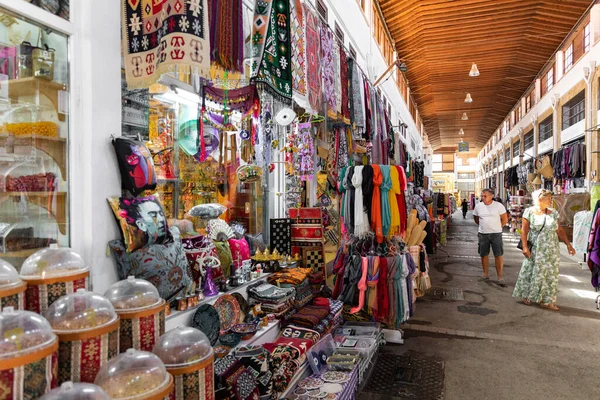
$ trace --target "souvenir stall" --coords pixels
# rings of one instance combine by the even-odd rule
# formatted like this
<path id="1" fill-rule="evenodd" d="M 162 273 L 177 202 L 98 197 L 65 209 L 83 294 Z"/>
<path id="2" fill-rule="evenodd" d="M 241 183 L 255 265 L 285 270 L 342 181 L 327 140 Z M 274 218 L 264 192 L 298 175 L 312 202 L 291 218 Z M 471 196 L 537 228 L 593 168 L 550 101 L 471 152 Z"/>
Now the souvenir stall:
<path id="1" fill-rule="evenodd" d="M 415 300 L 429 287 L 427 255 L 424 244 L 428 214 L 423 205 L 411 207 L 413 188 L 429 187 L 423 161 L 413 160 L 392 124 L 389 105 L 308 2 L 281 0 L 259 2 L 251 9 L 240 0 L 202 0 L 154 5 L 123 0 L 122 135 L 110 138 L 122 189 L 107 199 L 119 233 L 107 244 L 118 279 L 102 294 L 91 291 L 89 264 L 55 238 L 42 243 L 54 245 L 26 255 L 20 274 L 7 262 L 0 263 L 0 274 L 8 279 L 0 288 L 1 371 L 23 370 L 39 384 L 24 386 L 23 374 L 0 373 L 4 386 L 27 392 L 25 397 L 38 398 L 61 383 L 65 385 L 49 394 L 52 399 L 69 389 L 94 391 L 109 398 L 241 399 L 278 398 L 287 396 L 352 399 L 385 337 L 401 342 L 399 327 L 415 313 Z M 330 261 L 326 256 L 326 243 L 339 250 Z"/>

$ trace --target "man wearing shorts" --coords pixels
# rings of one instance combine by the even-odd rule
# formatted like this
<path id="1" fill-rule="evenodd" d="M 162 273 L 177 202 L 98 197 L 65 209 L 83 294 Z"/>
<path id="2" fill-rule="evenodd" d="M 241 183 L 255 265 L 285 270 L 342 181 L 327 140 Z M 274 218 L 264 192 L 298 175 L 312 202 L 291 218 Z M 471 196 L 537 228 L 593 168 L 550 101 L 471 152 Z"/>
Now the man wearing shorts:
<path id="1" fill-rule="evenodd" d="M 490 189 L 483 189 L 481 196 L 481 201 L 475 207 L 473 213 L 475 223 L 479 225 L 478 232 L 478 248 L 482 263 L 484 279 L 489 279 L 489 260 L 490 246 L 494 254 L 495 264 L 499 285 L 504 286 L 503 273 L 503 251 L 502 230 L 508 221 L 508 216 L 505 207 L 500 203 L 493 200 L 494 196 L 494 192 Z"/>

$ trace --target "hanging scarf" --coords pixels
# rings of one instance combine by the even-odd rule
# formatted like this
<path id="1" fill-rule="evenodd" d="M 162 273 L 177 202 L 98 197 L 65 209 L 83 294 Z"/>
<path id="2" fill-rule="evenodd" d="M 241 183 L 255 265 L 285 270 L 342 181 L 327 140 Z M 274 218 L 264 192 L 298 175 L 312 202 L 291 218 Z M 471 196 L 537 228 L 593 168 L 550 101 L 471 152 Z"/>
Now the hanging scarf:
<path id="1" fill-rule="evenodd" d="M 407 212 L 405 195 L 405 191 L 407 187 L 406 177 L 404 173 L 404 169 L 400 166 L 395 166 L 398 173 L 399 192 L 397 194 L 397 202 L 399 214 L 400 228 L 400 234 L 403 235 L 406 233 L 407 221 Z"/>
<path id="2" fill-rule="evenodd" d="M 354 174 L 354 167 L 350 167 L 346 170 L 346 174 L 344 178 L 344 186 L 346 190 L 345 201 L 345 220 L 344 218 L 346 228 L 349 234 L 352 235 L 354 231 L 354 205 L 355 201 L 354 196 L 354 187 L 352 183 L 352 179 Z"/>
<path id="3" fill-rule="evenodd" d="M 394 284 L 394 277 L 395 277 L 397 268 L 400 267 L 399 262 L 399 257 L 388 257 L 388 273 L 387 278 L 388 300 L 388 313 L 386 317 L 386 321 L 389 327 L 395 328 L 395 324 L 397 311 L 396 294 L 396 287 Z"/>
<path id="4" fill-rule="evenodd" d="M 381 130 L 381 126 L 380 122 L 383 117 L 383 106 L 379 96 L 374 95 L 372 103 L 373 107 L 375 111 L 373 115 L 373 129 L 371 138 L 372 142 L 372 164 L 378 164 L 385 165 L 382 155 L 382 137 L 383 131 Z"/>
<path id="5" fill-rule="evenodd" d="M 320 110 L 321 100 L 321 85 L 320 64 L 320 21 L 308 4 L 303 4 L 305 20 L 306 54 L 307 58 L 306 71 L 306 75 L 308 87 L 308 95 L 310 105 L 313 111 Z"/>
<path id="6" fill-rule="evenodd" d="M 363 98 L 362 102 L 365 115 L 365 130 L 363 134 L 363 140 L 371 141 L 373 133 L 373 125 L 372 115 L 373 105 L 371 101 L 372 99 L 371 87 L 370 83 L 368 79 L 364 78 L 362 92 Z"/>
<path id="7" fill-rule="evenodd" d="M 391 214 L 389 196 L 389 192 L 392 188 L 392 184 L 390 170 L 390 165 L 381 165 L 381 172 L 383 176 L 383 181 L 381 185 L 380 190 L 382 217 L 382 228 L 384 236 L 388 236 L 390 231 L 391 223 Z"/>
<path id="8" fill-rule="evenodd" d="M 292 58 L 293 97 L 295 101 L 301 108 L 310 109 L 310 104 L 308 100 L 307 75 L 307 57 L 306 48 L 305 21 L 303 8 L 301 0 L 290 0 L 291 30 Z"/>
<path id="9" fill-rule="evenodd" d="M 407 287 L 405 277 L 406 277 L 405 272 L 407 268 L 404 261 L 408 255 L 409 258 L 411 256 L 406 254 L 402 257 L 398 256 L 396 258 L 396 270 L 393 278 L 395 291 L 396 312 L 395 317 L 395 327 L 398 327 L 405 319 L 405 314 L 408 308 L 409 310 Z"/>
<path id="10" fill-rule="evenodd" d="M 375 314 L 376 321 L 383 322 L 388 315 L 389 311 L 389 302 L 387 285 L 388 263 L 388 258 L 384 257 L 380 257 L 380 261 L 379 274 L 380 278 L 377 283 L 377 311 Z"/>
<path id="11" fill-rule="evenodd" d="M 321 73 L 325 97 L 325 101 L 330 109 L 335 110 L 336 106 L 335 77 L 334 52 L 334 40 L 332 31 L 325 25 L 322 25 L 320 30 L 321 46 L 321 58 L 320 62 L 321 66 Z"/>
<path id="12" fill-rule="evenodd" d="M 344 46 L 340 46 L 340 68 L 341 90 L 340 99 L 341 97 L 341 112 L 344 119 L 348 124 L 350 120 L 349 95 L 349 82 L 348 59 L 346 53 L 344 49 Z"/>
<path id="13" fill-rule="evenodd" d="M 344 185 L 345 176 L 347 169 L 347 167 L 345 167 L 341 169 L 339 177 L 338 186 L 338 190 L 339 192 L 342 197 L 341 204 L 341 210 L 340 215 L 343 217 L 345 214 L 345 204 L 344 197 L 346 192 L 346 188 Z"/>
<path id="14" fill-rule="evenodd" d="M 359 292 L 359 299 L 357 307 L 352 307 L 349 312 L 351 314 L 355 314 L 359 312 L 363 309 L 365 301 L 365 293 L 367 289 L 367 280 L 369 264 L 373 262 L 373 257 L 362 257 L 361 273 L 361 277 L 357 284 L 357 288 Z"/>
<path id="15" fill-rule="evenodd" d="M 349 149 L 348 142 L 348 137 L 346 129 L 340 128 L 338 131 L 339 139 L 339 143 L 337 151 L 337 168 L 340 169 L 348 166 L 349 162 L 348 147 Z"/>
<path id="16" fill-rule="evenodd" d="M 364 198 L 363 203 L 366 210 L 368 222 L 372 222 L 372 217 L 371 212 L 372 208 L 373 184 L 373 167 L 370 165 L 365 165 L 363 169 L 363 182 L 362 186 L 363 198 Z"/>
<path id="17" fill-rule="evenodd" d="M 408 273 L 406 276 L 406 282 L 407 292 L 409 307 L 409 317 L 412 317 L 414 314 L 413 288 L 413 282 L 412 275 L 416 272 L 417 268 L 415 264 L 409 254 L 405 254 L 406 265 L 408 268 Z"/>
<path id="18" fill-rule="evenodd" d="M 243 72 L 244 47 L 243 24 L 239 22 L 243 20 L 243 7 L 242 0 L 211 0 L 210 5 L 210 26 L 211 62 L 215 64 L 220 68 L 229 71 Z"/>
<path id="19" fill-rule="evenodd" d="M 354 235 L 359 237 L 370 231 L 369 230 L 368 219 L 364 218 L 366 217 L 364 210 L 363 203 L 362 182 L 363 176 L 362 174 L 363 166 L 355 166 L 354 169 L 354 174 L 352 180 L 353 187 L 355 188 L 355 192 L 354 227 Z"/>
<path id="20" fill-rule="evenodd" d="M 395 235 L 399 234 L 400 228 L 400 215 L 398 203 L 397 198 L 400 193 L 400 186 L 398 169 L 394 166 L 390 166 L 391 189 L 389 193 L 389 205 L 391 213 L 391 217 L 390 234 Z"/>
<path id="21" fill-rule="evenodd" d="M 146 88 L 158 81 L 162 74 L 170 72 L 171 67 L 177 65 L 195 70 L 202 76 L 210 77 L 210 44 L 207 0 L 199 0 L 178 8 L 174 7 L 174 1 L 162 1 L 157 5 L 151 6 L 148 1 L 140 1 L 122 0 L 122 43 L 126 80 L 128 89 Z"/>
<path id="22" fill-rule="evenodd" d="M 351 121 L 355 127 L 360 130 L 365 128 L 364 94 L 364 89 L 362 79 L 362 75 L 359 71 L 356 61 L 354 59 L 350 58 L 348 62 L 351 78 L 352 110 Z"/>
<path id="23" fill-rule="evenodd" d="M 381 257 L 373 257 L 373 263 L 369 265 L 367 280 L 367 285 L 368 289 L 367 294 L 367 303 L 371 313 L 373 314 L 377 314 L 378 304 L 378 287 L 380 264 Z"/>
<path id="24" fill-rule="evenodd" d="M 374 185 L 372 198 L 371 219 L 371 227 L 375 233 L 378 244 L 383 242 L 382 218 L 380 185 L 381 187 L 383 180 L 383 176 L 379 165 L 376 164 L 372 165 L 373 171 L 373 185 Z"/>
<path id="25" fill-rule="evenodd" d="M 341 114 L 342 102 L 341 95 L 342 85 L 341 76 L 340 53 L 340 46 L 336 39 L 334 40 L 333 47 L 333 53 L 334 75 L 334 90 L 335 99 L 334 97 L 335 106 L 332 110 L 337 114 Z"/>
<path id="26" fill-rule="evenodd" d="M 290 28 L 290 17 L 289 0 L 263 0 L 255 2 L 254 19 L 252 37 L 252 47 L 253 45 L 251 64 L 252 71 L 251 75 L 252 81 L 256 83 L 258 88 L 266 90 L 284 104 L 291 104 L 292 94 L 292 86 Z"/>

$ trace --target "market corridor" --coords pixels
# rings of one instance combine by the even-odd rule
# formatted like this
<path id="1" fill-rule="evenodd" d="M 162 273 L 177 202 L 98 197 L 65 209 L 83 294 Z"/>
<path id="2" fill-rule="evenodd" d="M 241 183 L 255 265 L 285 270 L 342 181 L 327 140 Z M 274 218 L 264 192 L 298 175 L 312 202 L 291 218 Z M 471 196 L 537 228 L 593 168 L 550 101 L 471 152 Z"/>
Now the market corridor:
<path id="1" fill-rule="evenodd" d="M 492 257 L 490 261 L 490 281 L 484 281 L 477 252 L 477 228 L 470 212 L 465 220 L 458 211 L 454 216 L 448 234 L 448 244 L 430 258 L 432 288 L 445 288 L 448 295 L 463 300 L 449 300 L 439 299 L 431 294 L 417 301 L 416 314 L 405 328 L 405 344 L 401 346 L 387 346 L 382 350 L 400 354 L 407 352 L 443 361 L 445 369 L 445 399 L 599 399 L 600 395 L 596 374 L 600 349 L 597 333 L 600 328 L 600 312 L 595 309 L 596 294 L 590 284 L 590 273 L 569 256 L 562 256 L 558 298 L 559 312 L 544 310 L 536 306 L 525 306 L 511 296 L 520 267 L 522 257 L 513 234 L 505 233 L 505 288 L 494 283 L 496 276 Z"/>

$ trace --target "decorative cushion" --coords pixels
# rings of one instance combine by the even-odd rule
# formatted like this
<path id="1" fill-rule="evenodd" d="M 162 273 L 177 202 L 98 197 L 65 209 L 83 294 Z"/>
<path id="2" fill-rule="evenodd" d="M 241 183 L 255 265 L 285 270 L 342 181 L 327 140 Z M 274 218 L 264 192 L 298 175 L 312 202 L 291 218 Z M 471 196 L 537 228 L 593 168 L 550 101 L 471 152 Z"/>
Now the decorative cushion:
<path id="1" fill-rule="evenodd" d="M 216 203 L 211 203 L 207 204 L 202 204 L 192 207 L 188 213 L 191 216 L 209 220 L 209 219 L 213 219 L 217 218 L 227 210 L 226 206 Z"/>
<path id="2" fill-rule="evenodd" d="M 280 254 L 285 255 L 291 255 L 291 219 L 287 218 L 280 219 L 270 219 L 270 243 L 271 251 L 277 250 Z"/>
<path id="3" fill-rule="evenodd" d="M 250 250 L 248 242 L 244 238 L 240 239 L 229 239 L 228 242 L 230 249 L 232 257 L 233 263 L 237 266 L 235 267 L 239 267 L 243 261 L 250 259 Z M 238 265 L 238 260 L 239 258 L 240 265 Z"/>
<path id="4" fill-rule="evenodd" d="M 116 217 L 121 229 L 127 252 L 131 252 L 147 245 L 158 244 L 166 244 L 173 241 L 173 237 L 169 229 L 163 208 L 157 195 L 147 196 L 149 197 L 135 198 L 109 198 L 108 201 Z"/>
<path id="5" fill-rule="evenodd" d="M 153 160 L 150 152 L 146 146 L 141 142 L 124 137 L 120 137 L 113 140 L 113 144 L 117 156 L 121 177 L 122 189 L 131 192 L 135 197 L 146 190 L 154 190 L 156 187 L 156 175 Z"/>
<path id="6" fill-rule="evenodd" d="M 194 288 L 192 280 L 188 274 L 187 261 L 182 244 L 174 242 L 165 245 L 159 244 L 150 245 L 130 253 L 126 251 L 124 244 L 121 240 L 115 240 L 108 243 L 111 251 L 117 262 L 117 269 L 120 279 L 125 279 L 130 275 L 147 280 L 155 285 L 163 299 L 170 301 L 182 292 L 192 293 Z"/>

